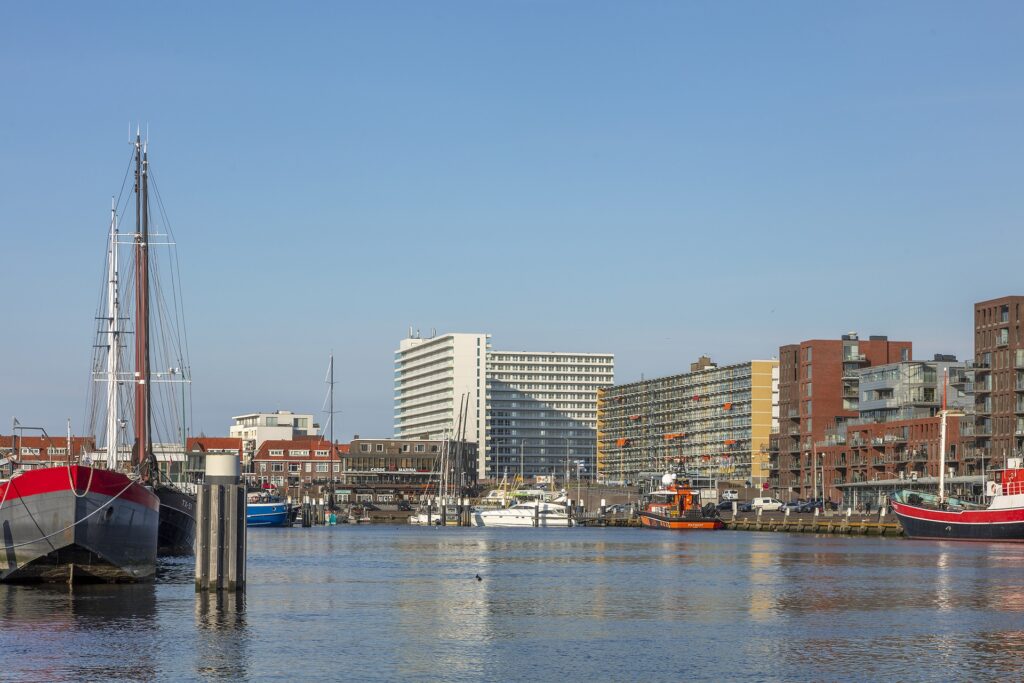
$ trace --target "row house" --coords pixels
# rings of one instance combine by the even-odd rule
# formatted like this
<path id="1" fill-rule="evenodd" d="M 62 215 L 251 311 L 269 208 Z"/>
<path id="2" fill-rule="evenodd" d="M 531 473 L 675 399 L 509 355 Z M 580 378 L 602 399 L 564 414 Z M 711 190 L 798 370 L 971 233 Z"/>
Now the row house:
<path id="1" fill-rule="evenodd" d="M 252 485 L 262 486 L 289 487 L 327 484 L 341 480 L 343 459 L 348 455 L 348 446 L 341 444 L 334 444 L 320 436 L 282 440 L 273 439 L 264 441 L 257 449 L 251 465 L 243 475 Z"/>
<path id="2" fill-rule="evenodd" d="M 96 452 L 95 438 L 90 436 L 55 437 L 41 436 L 0 436 L 0 459 L 8 459 L 7 463 L 0 467 L 0 473 L 9 474 L 15 469 L 32 469 L 44 467 L 65 465 L 80 462 L 84 454 L 88 463 Z"/>

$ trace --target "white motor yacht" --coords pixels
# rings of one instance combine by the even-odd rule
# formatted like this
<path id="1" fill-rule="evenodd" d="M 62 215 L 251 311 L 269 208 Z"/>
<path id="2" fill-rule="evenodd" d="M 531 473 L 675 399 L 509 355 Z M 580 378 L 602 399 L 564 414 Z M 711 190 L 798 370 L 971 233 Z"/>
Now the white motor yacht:
<path id="1" fill-rule="evenodd" d="M 566 506 L 544 501 L 529 501 L 516 504 L 508 508 L 473 511 L 473 526 L 498 527 L 571 527 L 573 523 L 569 516 Z"/>

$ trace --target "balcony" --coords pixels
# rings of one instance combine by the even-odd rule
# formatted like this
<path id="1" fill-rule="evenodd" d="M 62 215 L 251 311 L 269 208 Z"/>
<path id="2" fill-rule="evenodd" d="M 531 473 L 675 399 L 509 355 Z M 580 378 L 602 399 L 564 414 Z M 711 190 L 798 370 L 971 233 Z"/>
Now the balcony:
<path id="1" fill-rule="evenodd" d="M 843 363 L 851 363 L 866 364 L 868 360 L 865 354 L 845 354 L 842 360 Z"/>
<path id="2" fill-rule="evenodd" d="M 992 391 L 992 386 L 991 377 L 989 376 L 982 380 L 976 381 L 973 385 L 973 390 L 975 394 L 988 393 Z"/>
<path id="3" fill-rule="evenodd" d="M 1020 379 L 1019 378 L 1016 382 L 1015 387 L 1015 391 L 1018 392 L 1024 392 L 1024 380 Z"/>
<path id="4" fill-rule="evenodd" d="M 992 424 L 976 424 L 974 432 L 976 436 L 992 436 Z"/>
<path id="5" fill-rule="evenodd" d="M 975 370 L 989 370 L 991 367 L 991 362 L 988 360 L 976 360 L 973 366 Z"/>

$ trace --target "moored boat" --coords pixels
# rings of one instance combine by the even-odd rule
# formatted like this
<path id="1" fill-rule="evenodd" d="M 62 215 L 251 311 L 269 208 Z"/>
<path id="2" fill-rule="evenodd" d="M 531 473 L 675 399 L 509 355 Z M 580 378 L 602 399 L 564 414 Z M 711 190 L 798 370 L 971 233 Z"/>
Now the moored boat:
<path id="1" fill-rule="evenodd" d="M 648 494 L 646 503 L 638 515 L 642 525 L 649 528 L 684 530 L 714 530 L 723 528 L 723 522 L 718 516 L 715 506 L 711 504 L 701 507 L 699 490 L 691 489 L 688 485 L 678 483 L 674 474 L 667 474 L 662 477 L 662 488 Z"/>
<path id="2" fill-rule="evenodd" d="M 907 537 L 915 539 L 967 540 L 972 541 L 1024 541 L 1024 469 L 1020 458 L 1009 458 L 1007 468 L 995 472 L 996 480 L 988 484 L 991 499 L 988 506 L 921 491 L 903 490 L 892 495 L 890 503 Z"/>
<path id="3" fill-rule="evenodd" d="M 505 509 L 477 510 L 472 514 L 473 526 L 496 527 L 569 527 L 574 525 L 566 506 L 555 503 L 536 500 L 519 503 Z"/>
<path id="4" fill-rule="evenodd" d="M 246 525 L 250 527 L 292 527 L 293 516 L 291 506 L 287 501 L 283 501 L 276 497 L 264 492 L 249 493 L 247 500 Z"/>
<path id="5" fill-rule="evenodd" d="M 2 534 L 0 553 L 0 580 L 10 582 L 114 582 L 147 580 L 154 577 L 159 516 L 159 499 L 151 490 L 121 473 L 88 466 L 70 464 L 22 471 L 0 485 L 0 527 Z"/>
<path id="6" fill-rule="evenodd" d="M 1005 469 L 995 471 L 995 480 L 986 484 L 986 494 L 992 498 L 987 506 L 945 496 L 946 421 L 949 414 L 946 405 L 945 381 L 940 414 L 939 481 L 937 494 L 914 490 L 901 490 L 891 496 L 890 504 L 901 525 L 906 536 L 913 539 L 987 541 L 1024 541 L 1024 470 L 1021 458 L 1007 458 Z"/>

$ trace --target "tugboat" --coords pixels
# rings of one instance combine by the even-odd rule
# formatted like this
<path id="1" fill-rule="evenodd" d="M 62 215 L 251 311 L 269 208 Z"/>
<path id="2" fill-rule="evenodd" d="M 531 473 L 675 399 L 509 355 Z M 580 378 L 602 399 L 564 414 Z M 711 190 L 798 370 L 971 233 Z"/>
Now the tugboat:
<path id="1" fill-rule="evenodd" d="M 647 502 L 638 515 L 643 526 L 651 528 L 683 530 L 714 530 L 723 528 L 723 522 L 718 516 L 714 505 L 710 503 L 701 507 L 699 491 L 692 489 L 686 484 L 678 484 L 676 474 L 666 473 L 661 479 L 663 488 L 652 492 L 647 497 Z"/>

